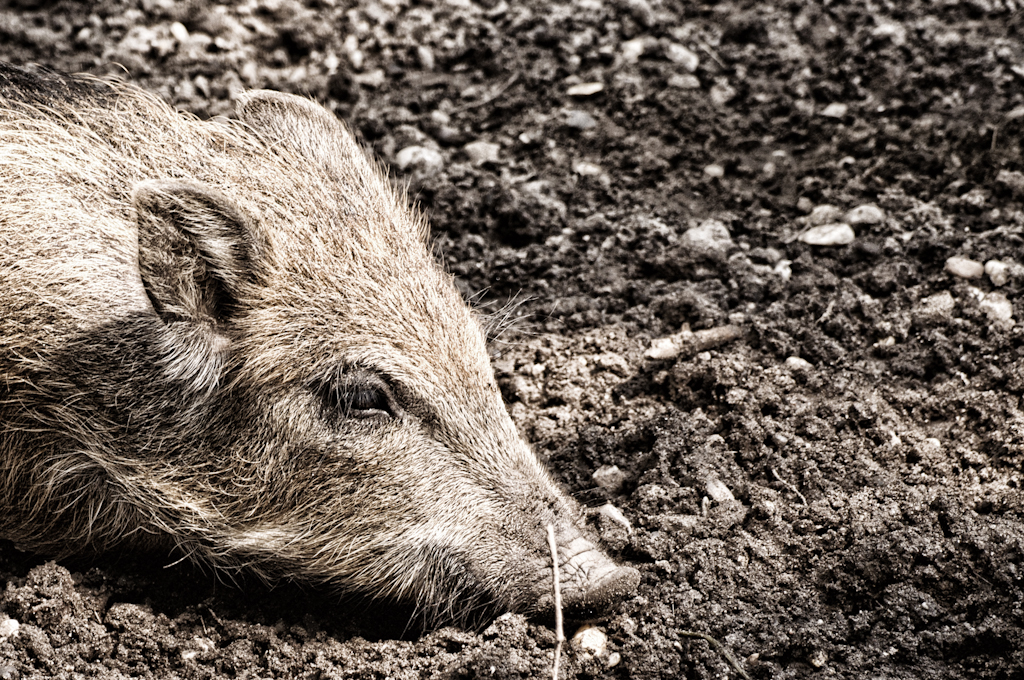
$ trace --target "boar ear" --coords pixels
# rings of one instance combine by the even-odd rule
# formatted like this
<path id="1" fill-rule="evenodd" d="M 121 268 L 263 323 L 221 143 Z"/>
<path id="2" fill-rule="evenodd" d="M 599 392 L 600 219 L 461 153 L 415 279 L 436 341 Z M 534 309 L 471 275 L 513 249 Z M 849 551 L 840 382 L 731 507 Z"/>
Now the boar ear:
<path id="1" fill-rule="evenodd" d="M 341 174 L 345 169 L 338 165 L 338 159 L 362 157 L 362 153 L 341 121 L 322 106 L 307 98 L 273 91 L 258 90 L 245 93 L 238 104 L 238 115 L 259 137 L 269 144 L 283 144 L 310 160 L 316 162 L 337 174 Z"/>
<path id="2" fill-rule="evenodd" d="M 229 315 L 247 283 L 253 280 L 257 246 L 249 220 L 233 201 L 204 184 L 182 180 L 148 180 L 136 185 L 133 192 L 133 205 L 138 222 L 140 271 L 145 288 L 158 314 L 166 321 L 193 321 L 216 325 Z"/>

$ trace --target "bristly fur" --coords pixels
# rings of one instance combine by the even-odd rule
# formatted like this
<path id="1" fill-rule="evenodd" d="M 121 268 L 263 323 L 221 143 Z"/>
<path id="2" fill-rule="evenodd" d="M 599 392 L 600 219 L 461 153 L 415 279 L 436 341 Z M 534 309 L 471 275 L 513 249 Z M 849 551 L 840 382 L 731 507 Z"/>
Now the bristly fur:
<path id="1" fill-rule="evenodd" d="M 501 342 L 506 334 L 519 331 L 518 325 L 524 320 L 520 310 L 531 299 L 527 297 L 515 296 L 493 311 L 488 311 L 488 305 L 476 304 L 475 301 L 471 302 L 479 315 L 487 343 L 494 344 Z"/>
<path id="2" fill-rule="evenodd" d="M 426 226 L 332 114 L 307 99 L 273 93 L 251 92 L 241 99 L 238 121 L 199 121 L 132 87 L 46 72 L 31 74 L 0 64 L 0 535 L 28 548 L 60 554 L 124 544 L 163 548 L 227 575 L 243 570 L 268 580 L 291 579 L 367 596 L 414 602 L 427 621 L 469 620 L 483 612 L 535 608 L 550 585 L 543 526 L 554 523 L 566 553 L 568 598 L 595 598 L 587 575 L 615 568 L 583 535 L 575 503 L 561 492 L 514 429 L 492 375 L 481 325 L 426 247 Z M 322 382 L 341 373 L 354 396 L 325 401 Z M 513 316 L 514 305 L 497 316 L 498 336 Z M 635 583 L 635 571 L 623 570 L 617 585 Z"/>

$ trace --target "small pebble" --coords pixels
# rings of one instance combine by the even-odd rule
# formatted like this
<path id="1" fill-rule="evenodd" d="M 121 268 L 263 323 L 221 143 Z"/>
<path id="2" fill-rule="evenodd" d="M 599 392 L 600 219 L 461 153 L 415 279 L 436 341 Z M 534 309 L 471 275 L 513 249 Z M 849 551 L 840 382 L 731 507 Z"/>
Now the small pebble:
<path id="1" fill-rule="evenodd" d="M 945 263 L 945 270 L 950 273 L 958 277 L 968 279 L 973 279 L 980 278 L 984 273 L 984 265 L 977 261 L 971 259 L 953 256 L 947 259 Z"/>
<path id="2" fill-rule="evenodd" d="M 352 75 L 353 81 L 361 85 L 374 89 L 381 87 L 387 80 L 385 73 L 383 69 L 378 68 L 365 73 L 356 73 Z"/>
<path id="3" fill-rule="evenodd" d="M 600 92 L 605 88 L 602 82 L 588 82 L 574 85 L 568 88 L 567 93 L 570 96 L 589 96 Z"/>
<path id="4" fill-rule="evenodd" d="M 1000 287 L 1009 282 L 1009 266 L 1004 262 L 997 260 L 990 260 L 984 264 L 984 271 L 994 286 Z"/>
<path id="5" fill-rule="evenodd" d="M 619 4 L 629 11 L 635 20 L 642 25 L 648 28 L 655 25 L 657 18 L 652 7 L 647 0 L 619 0 Z"/>
<path id="6" fill-rule="evenodd" d="M 886 21 L 880 17 L 875 17 L 876 27 L 870 32 L 873 37 L 888 38 L 894 46 L 899 47 L 906 43 L 906 29 L 900 24 L 893 22 Z"/>
<path id="7" fill-rule="evenodd" d="M 672 359 L 677 357 L 684 353 L 688 356 L 695 355 L 699 357 L 701 353 L 740 338 L 745 334 L 741 326 L 728 325 L 692 332 L 687 325 L 681 332 L 672 335 L 652 340 L 651 344 L 644 356 L 655 360 Z"/>
<path id="8" fill-rule="evenodd" d="M 721 165 L 717 164 L 710 164 L 705 166 L 703 170 L 704 174 L 712 178 L 720 178 L 724 176 L 724 169 Z"/>
<path id="9" fill-rule="evenodd" d="M 499 159 L 500 144 L 484 141 L 476 141 L 465 145 L 464 150 L 473 165 L 482 165 L 486 163 L 497 163 Z"/>
<path id="10" fill-rule="evenodd" d="M 1024 194 L 1024 174 L 1019 171 L 1001 170 L 996 177 L 996 181 L 1006 186 L 1017 194 Z"/>
<path id="11" fill-rule="evenodd" d="M 569 110 L 566 116 L 566 126 L 581 130 L 591 129 L 597 126 L 597 120 L 590 114 L 585 111 L 579 110 Z"/>
<path id="12" fill-rule="evenodd" d="M 701 85 L 700 79 L 691 74 L 673 74 L 667 81 L 668 86 L 674 88 L 690 90 L 695 89 L 699 89 Z"/>
<path id="13" fill-rule="evenodd" d="M 839 246 L 851 244 L 855 239 L 855 234 L 851 226 L 845 223 L 831 223 L 811 228 L 799 236 L 799 240 L 810 245 L 823 246 Z"/>
<path id="14" fill-rule="evenodd" d="M 676 43 L 669 43 L 665 48 L 665 55 L 669 60 L 679 64 L 687 71 L 691 73 L 696 71 L 700 62 L 699 58 L 695 53 L 683 46 Z"/>
<path id="15" fill-rule="evenodd" d="M 637 63 L 640 57 L 646 52 L 648 39 L 642 38 L 637 38 L 622 43 L 621 48 L 622 59 L 629 64 L 633 64 Z"/>
<path id="16" fill-rule="evenodd" d="M 707 219 L 697 226 L 687 230 L 680 238 L 682 244 L 692 249 L 707 252 L 712 251 L 723 252 L 732 247 L 733 243 L 728 229 L 724 223 L 715 219 Z"/>
<path id="17" fill-rule="evenodd" d="M 883 222 L 885 218 L 885 213 L 877 206 L 873 204 L 864 204 L 853 209 L 847 213 L 843 221 L 852 225 L 866 224 L 868 225 L 879 224 Z"/>
<path id="18" fill-rule="evenodd" d="M 17 635 L 20 625 L 19 621 L 5 617 L 0 623 L 0 641 L 13 636 Z"/>
<path id="19" fill-rule="evenodd" d="M 174 22 L 170 24 L 170 33 L 178 42 L 184 42 L 188 40 L 189 36 L 189 31 L 181 22 Z"/>
<path id="20" fill-rule="evenodd" d="M 626 474 L 615 465 L 604 465 L 595 470 L 592 475 L 592 479 L 598 486 L 613 494 L 618 493 L 622 488 L 626 479 Z"/>
<path id="21" fill-rule="evenodd" d="M 573 647 L 590 656 L 605 656 L 607 649 L 607 635 L 597 627 L 588 624 L 579 628 L 573 636 L 571 640 Z"/>
<path id="22" fill-rule="evenodd" d="M 785 366 L 791 370 L 796 371 L 805 371 L 813 369 L 813 364 L 802 358 L 797 356 L 790 356 L 784 362 Z"/>
<path id="23" fill-rule="evenodd" d="M 621 661 L 621 654 L 618 652 L 612 652 L 608 657 L 606 664 L 607 667 L 610 668 L 617 666 Z"/>
<path id="24" fill-rule="evenodd" d="M 403 148 L 396 154 L 395 163 L 403 171 L 411 169 L 427 175 L 434 175 L 443 168 L 444 160 L 440 152 L 426 147 L 413 145 Z"/>
<path id="25" fill-rule="evenodd" d="M 979 302 L 979 307 L 985 312 L 989 319 L 996 328 L 1000 330 L 1008 330 L 1014 326 L 1013 316 L 1013 306 L 1009 299 L 1002 293 L 998 292 L 992 292 L 985 295 Z"/>
<path id="26" fill-rule="evenodd" d="M 846 104 L 838 103 L 832 103 L 822 110 L 821 115 L 826 117 L 835 118 L 841 118 L 845 117 L 848 111 L 848 107 Z"/>
<path id="27" fill-rule="evenodd" d="M 807 213 L 811 213 L 814 207 L 813 202 L 809 198 L 805 196 L 801 196 L 797 201 L 796 207 L 800 212 Z"/>
<path id="28" fill-rule="evenodd" d="M 714 105 L 720 107 L 724 106 L 730 101 L 736 97 L 737 93 L 736 89 L 729 84 L 726 79 L 719 79 L 711 88 L 709 92 L 709 97 Z"/>
<path id="29" fill-rule="evenodd" d="M 843 217 L 843 213 L 838 207 L 827 204 L 822 204 L 814 207 L 806 219 L 807 224 L 814 226 L 818 226 L 830 223 L 842 222 Z"/>
<path id="30" fill-rule="evenodd" d="M 621 511 L 617 507 L 610 503 L 607 503 L 600 508 L 600 514 L 621 525 L 627 530 L 627 533 L 632 533 L 632 527 L 630 522 Z"/>
<path id="31" fill-rule="evenodd" d="M 707 495 L 717 502 L 720 503 L 727 501 L 735 500 L 734 496 L 728 487 L 716 477 L 711 477 L 706 482 L 706 489 Z"/>
<path id="32" fill-rule="evenodd" d="M 934 295 L 922 299 L 914 310 L 914 315 L 922 318 L 926 320 L 937 321 L 942 321 L 950 317 L 955 306 L 955 300 L 949 291 L 943 291 Z"/>
<path id="33" fill-rule="evenodd" d="M 417 58 L 422 68 L 426 71 L 433 71 L 435 66 L 435 59 L 432 51 L 429 46 L 423 45 L 419 45 L 416 49 Z"/>
<path id="34" fill-rule="evenodd" d="M 603 168 L 599 165 L 586 161 L 575 161 L 572 166 L 573 172 L 582 176 L 598 176 L 604 173 Z"/>

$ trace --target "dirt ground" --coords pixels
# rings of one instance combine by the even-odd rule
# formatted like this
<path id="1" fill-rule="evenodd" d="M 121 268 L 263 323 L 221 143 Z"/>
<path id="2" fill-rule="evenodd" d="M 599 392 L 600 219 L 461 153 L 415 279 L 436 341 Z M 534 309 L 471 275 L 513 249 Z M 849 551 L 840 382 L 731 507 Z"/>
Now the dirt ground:
<path id="1" fill-rule="evenodd" d="M 486 314 L 515 298 L 514 324 L 493 341 L 494 365 L 514 419 L 568 489 L 594 511 L 592 520 L 612 553 L 644 574 L 639 593 L 593 625 L 590 644 L 570 643 L 561 665 L 564 678 L 1024 678 L 1024 299 L 1024 8 L 1019 0 L 683 2 L 652 0 L 357 0 L 248 0 L 232 3 L 113 0 L 91 3 L 14 0 L 0 10 L 0 59 L 128 78 L 201 117 L 228 114 L 241 89 L 264 87 L 314 95 L 348 120 L 429 213 L 439 253 Z M 526 678 L 549 677 L 555 640 L 551 621 L 504 615 L 482 630 L 409 630 L 403 608 L 347 602 L 289 585 L 224 584 L 167 556 L 50 562 L 0 543 L 0 678 Z"/>

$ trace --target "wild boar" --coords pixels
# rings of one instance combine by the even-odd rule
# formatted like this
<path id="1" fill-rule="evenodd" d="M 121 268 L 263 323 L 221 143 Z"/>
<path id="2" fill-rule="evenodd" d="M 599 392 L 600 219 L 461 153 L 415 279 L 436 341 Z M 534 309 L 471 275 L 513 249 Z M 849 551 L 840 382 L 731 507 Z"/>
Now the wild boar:
<path id="1" fill-rule="evenodd" d="M 544 527 L 555 526 L 565 602 L 571 608 L 607 604 L 635 590 L 640 574 L 605 557 L 581 523 L 581 510 L 556 484 L 514 428 L 493 376 L 480 323 L 428 250 L 426 224 L 330 112 L 308 99 L 264 90 L 241 98 L 237 121 L 199 121 L 132 86 L 0 65 L 0 536 L 27 548 L 56 554 L 137 546 L 180 554 L 222 570 L 246 570 L 268 579 L 295 579 L 345 592 L 410 602 L 441 620 L 481 611 L 536 611 L 550 606 L 551 563 Z"/>

